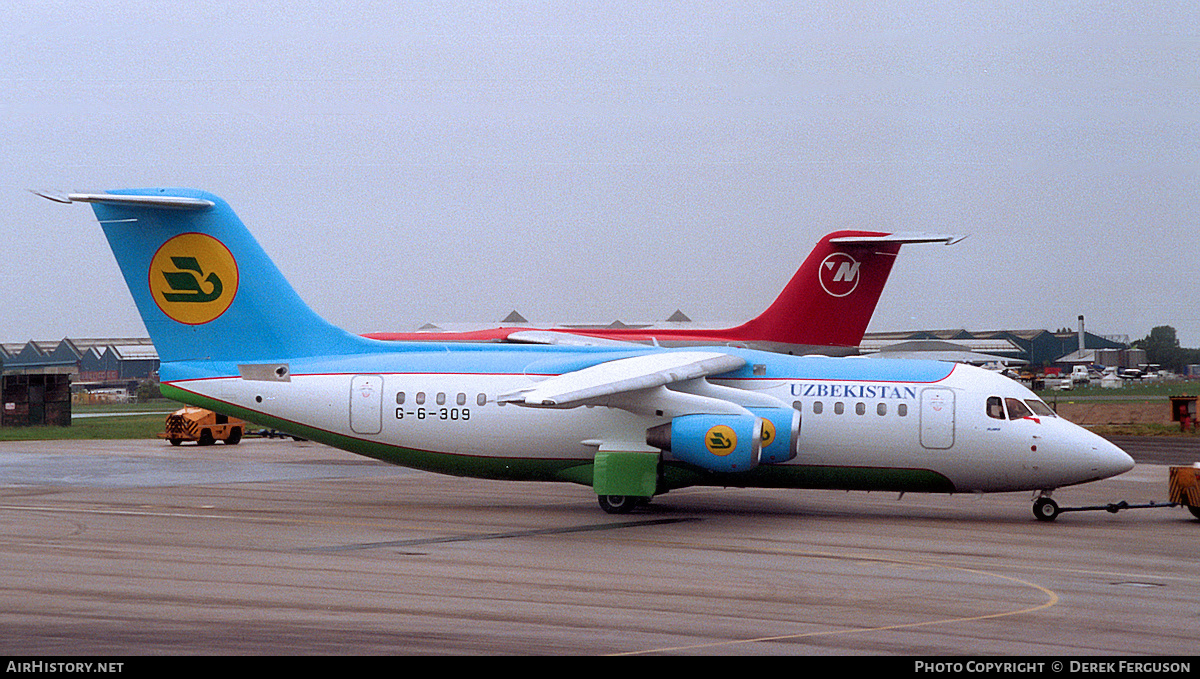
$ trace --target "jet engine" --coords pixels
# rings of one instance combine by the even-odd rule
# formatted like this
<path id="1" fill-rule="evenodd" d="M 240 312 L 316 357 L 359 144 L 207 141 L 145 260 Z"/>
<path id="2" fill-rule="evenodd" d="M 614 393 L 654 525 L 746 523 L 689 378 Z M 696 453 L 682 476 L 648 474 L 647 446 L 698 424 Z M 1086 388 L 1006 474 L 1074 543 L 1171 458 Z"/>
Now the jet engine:
<path id="1" fill-rule="evenodd" d="M 670 452 L 673 458 L 715 472 L 744 472 L 754 468 L 760 463 L 762 447 L 763 419 L 752 415 L 722 415 L 694 414 L 677 417 L 670 422 L 648 429 L 646 440 L 648 444 Z"/>
<path id="2" fill-rule="evenodd" d="M 758 408 L 752 407 L 748 409 L 763 420 L 763 431 L 761 439 L 762 452 L 759 463 L 768 464 L 785 462 L 795 458 L 798 452 L 800 423 L 800 413 L 792 408 Z"/>
<path id="3" fill-rule="evenodd" d="M 791 408 L 749 408 L 754 416 L 696 414 L 677 417 L 670 422 L 647 430 L 646 439 L 648 444 L 670 452 L 673 458 L 716 472 L 735 472 L 748 471 L 760 465 L 785 462 L 797 456 L 800 424 L 800 414 Z"/>

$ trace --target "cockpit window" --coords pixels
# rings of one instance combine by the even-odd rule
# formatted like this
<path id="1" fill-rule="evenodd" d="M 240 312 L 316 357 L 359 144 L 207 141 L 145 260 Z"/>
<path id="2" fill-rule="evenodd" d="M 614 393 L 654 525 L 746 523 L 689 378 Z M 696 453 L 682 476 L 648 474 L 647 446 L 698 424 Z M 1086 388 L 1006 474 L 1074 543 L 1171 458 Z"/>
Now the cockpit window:
<path id="1" fill-rule="evenodd" d="M 1044 417 L 1057 417 L 1056 413 L 1049 406 L 1039 399 L 1026 399 L 1025 402 L 1036 415 Z"/>
<path id="2" fill-rule="evenodd" d="M 988 416 L 995 419 L 1005 419 L 1005 414 L 1001 397 L 993 396 L 987 399 L 986 407 Z"/>
<path id="3" fill-rule="evenodd" d="M 1033 414 L 1029 408 L 1021 401 L 1015 398 L 1006 398 L 1005 403 L 1007 407 L 1009 419 L 1014 420 L 1032 416 Z"/>

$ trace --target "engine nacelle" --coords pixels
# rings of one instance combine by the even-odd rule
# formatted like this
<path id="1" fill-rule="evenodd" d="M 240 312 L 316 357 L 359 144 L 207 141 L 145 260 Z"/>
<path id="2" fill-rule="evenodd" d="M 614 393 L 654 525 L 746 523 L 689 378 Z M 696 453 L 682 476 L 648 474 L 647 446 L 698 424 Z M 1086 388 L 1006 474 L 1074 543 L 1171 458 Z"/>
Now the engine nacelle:
<path id="1" fill-rule="evenodd" d="M 670 453 L 672 458 L 715 472 L 743 472 L 755 468 L 760 462 L 762 443 L 763 419 L 756 416 L 694 414 L 677 417 L 670 422 L 647 430 L 647 443 Z"/>
<path id="2" fill-rule="evenodd" d="M 801 422 L 800 413 L 793 408 L 749 408 L 750 411 L 764 420 L 761 441 L 762 452 L 760 458 L 760 464 L 771 464 L 785 462 L 794 458 L 798 452 L 800 426 Z"/>

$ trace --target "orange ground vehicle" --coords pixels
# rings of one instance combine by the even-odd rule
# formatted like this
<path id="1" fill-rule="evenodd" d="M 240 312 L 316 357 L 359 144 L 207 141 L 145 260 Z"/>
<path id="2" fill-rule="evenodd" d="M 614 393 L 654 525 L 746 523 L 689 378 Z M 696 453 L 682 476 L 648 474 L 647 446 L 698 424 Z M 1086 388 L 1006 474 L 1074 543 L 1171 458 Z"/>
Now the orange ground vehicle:
<path id="1" fill-rule="evenodd" d="M 209 410 L 193 407 L 185 407 L 173 413 L 166 418 L 166 431 L 158 435 L 162 438 L 166 438 L 173 445 L 179 445 L 185 441 L 195 441 L 201 446 L 214 444 L 216 440 L 221 440 L 228 445 L 234 445 L 240 441 L 245 430 L 245 423 L 240 419 L 219 414 Z"/>
<path id="2" fill-rule="evenodd" d="M 1169 467 L 1169 501 L 1184 506 L 1197 518 L 1200 519 L 1200 463 L 1196 463 L 1191 467 Z"/>

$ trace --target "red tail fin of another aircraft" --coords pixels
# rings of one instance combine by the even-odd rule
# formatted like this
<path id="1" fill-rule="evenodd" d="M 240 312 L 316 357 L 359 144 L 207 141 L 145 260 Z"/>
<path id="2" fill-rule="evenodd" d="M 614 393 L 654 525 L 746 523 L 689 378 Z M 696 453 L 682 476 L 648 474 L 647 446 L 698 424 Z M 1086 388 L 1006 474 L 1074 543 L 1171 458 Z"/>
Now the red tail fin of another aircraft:
<path id="1" fill-rule="evenodd" d="M 927 234 L 896 234 L 862 231 L 838 231 L 822 238 L 771 306 L 756 318 L 725 332 L 731 341 L 813 346 L 854 347 L 859 345 L 875 309 L 901 246 L 907 243 L 953 243 L 958 237 Z"/>
<path id="2" fill-rule="evenodd" d="M 541 344 L 571 344 L 605 342 L 653 342 L 665 345 L 734 344 L 790 353 L 853 353 L 860 344 L 901 246 L 910 243 L 954 243 L 961 237 L 945 235 L 859 231 L 838 231 L 823 237 L 774 302 L 759 316 L 737 327 L 724 329 L 579 327 L 538 329 L 505 327 L 462 333 L 373 333 L 366 337 L 387 340 L 486 341 L 519 342 Z"/>

